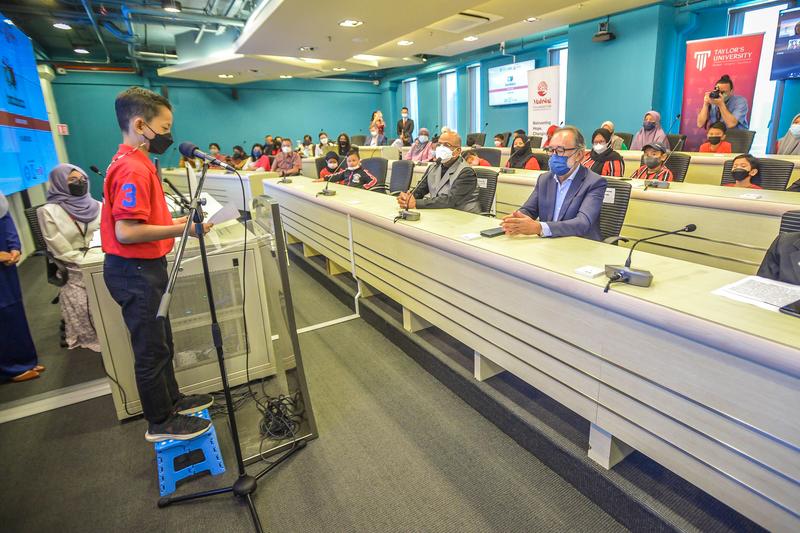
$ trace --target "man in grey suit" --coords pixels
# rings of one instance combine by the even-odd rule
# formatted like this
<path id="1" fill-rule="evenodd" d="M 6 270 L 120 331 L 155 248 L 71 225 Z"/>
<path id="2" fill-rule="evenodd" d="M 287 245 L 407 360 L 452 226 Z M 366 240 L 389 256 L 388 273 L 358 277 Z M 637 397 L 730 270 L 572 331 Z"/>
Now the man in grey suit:
<path id="1" fill-rule="evenodd" d="M 549 166 L 550 170 L 540 175 L 533 193 L 520 209 L 504 218 L 501 224 L 507 235 L 538 235 L 545 237 L 579 236 L 595 240 L 602 240 L 599 224 L 599 216 L 607 184 L 606 179 L 582 165 L 585 154 L 585 141 L 579 129 L 566 125 L 555 132 L 549 145 L 545 150 L 550 154 Z"/>
<path id="2" fill-rule="evenodd" d="M 780 234 L 774 241 L 768 250 L 757 273 L 758 276 L 793 284 L 800 285 L 800 232 L 785 232 Z"/>
<path id="3" fill-rule="evenodd" d="M 410 146 L 413 139 L 414 121 L 408 117 L 408 108 L 404 106 L 401 110 L 401 118 L 397 123 L 397 137 L 400 138 L 405 146 Z"/>

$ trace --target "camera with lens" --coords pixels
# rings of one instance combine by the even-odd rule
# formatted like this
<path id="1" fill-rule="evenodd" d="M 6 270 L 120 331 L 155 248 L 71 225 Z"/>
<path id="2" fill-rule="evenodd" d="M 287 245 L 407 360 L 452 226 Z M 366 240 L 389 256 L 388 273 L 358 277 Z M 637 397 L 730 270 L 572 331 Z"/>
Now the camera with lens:
<path id="1" fill-rule="evenodd" d="M 714 90 L 709 93 L 709 98 L 714 99 L 719 99 L 721 95 L 721 93 L 717 86 L 716 88 L 715 86 Z"/>

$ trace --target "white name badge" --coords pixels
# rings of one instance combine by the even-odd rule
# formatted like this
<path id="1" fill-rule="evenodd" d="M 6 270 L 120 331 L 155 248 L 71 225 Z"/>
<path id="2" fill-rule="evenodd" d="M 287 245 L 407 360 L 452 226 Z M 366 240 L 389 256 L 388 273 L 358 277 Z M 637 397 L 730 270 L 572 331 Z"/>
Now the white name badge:
<path id="1" fill-rule="evenodd" d="M 488 179 L 486 178 L 477 178 L 477 183 L 479 188 L 486 188 L 488 184 Z"/>
<path id="2" fill-rule="evenodd" d="M 605 191 L 603 201 L 604 204 L 613 204 L 615 201 L 615 195 L 616 189 L 612 188 L 607 188 Z"/>

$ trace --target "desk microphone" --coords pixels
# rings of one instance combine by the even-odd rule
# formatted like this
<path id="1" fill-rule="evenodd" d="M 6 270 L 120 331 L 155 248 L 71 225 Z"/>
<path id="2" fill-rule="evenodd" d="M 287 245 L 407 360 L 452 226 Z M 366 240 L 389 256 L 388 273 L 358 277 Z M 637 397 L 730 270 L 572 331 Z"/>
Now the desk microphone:
<path id="1" fill-rule="evenodd" d="M 105 172 L 101 171 L 96 165 L 91 165 L 90 168 L 91 171 L 100 176 L 104 178 L 105 176 Z"/>
<path id="2" fill-rule="evenodd" d="M 694 232 L 697 228 L 696 224 L 689 224 L 684 227 L 677 230 L 659 233 L 652 236 L 636 240 L 630 249 L 629 254 L 625 262 L 624 266 L 618 265 L 605 265 L 605 275 L 613 282 L 618 282 L 627 283 L 635 286 L 648 287 L 652 284 L 653 276 L 651 272 L 644 270 L 639 270 L 630 268 L 633 251 L 639 243 L 669 235 L 685 232 L 689 233 Z"/>
<path id="3" fill-rule="evenodd" d="M 163 180 L 180 200 L 182 206 L 188 209 L 190 205 L 189 201 L 177 187 L 166 177 L 164 177 Z"/>
<path id="4" fill-rule="evenodd" d="M 398 215 L 394 220 L 395 224 L 399 220 L 417 221 L 421 218 L 421 214 L 417 211 L 410 211 L 406 208 L 401 210 Z M 416 185 L 406 192 L 412 195 L 427 178 L 429 173 L 432 169 L 441 165 L 441 158 L 437 158 L 434 163 L 427 168 L 422 177 Z"/>
<path id="5" fill-rule="evenodd" d="M 182 142 L 179 147 L 179 151 L 185 158 L 190 159 L 198 158 L 227 170 L 236 173 L 236 168 L 229 164 L 201 151 L 197 146 L 190 142 Z"/>
<path id="6" fill-rule="evenodd" d="M 668 130 L 666 131 L 670 134 L 672 133 L 672 129 L 673 129 L 677 121 L 680 120 L 681 116 L 681 115 L 679 112 L 674 118 Z"/>
<path id="7" fill-rule="evenodd" d="M 337 166 L 337 171 L 330 174 L 330 176 L 326 180 L 326 185 L 316 196 L 322 195 L 325 196 L 332 196 L 336 194 L 336 190 L 330 190 L 329 187 L 330 181 L 332 177 L 340 173 L 341 161 L 338 168 Z"/>

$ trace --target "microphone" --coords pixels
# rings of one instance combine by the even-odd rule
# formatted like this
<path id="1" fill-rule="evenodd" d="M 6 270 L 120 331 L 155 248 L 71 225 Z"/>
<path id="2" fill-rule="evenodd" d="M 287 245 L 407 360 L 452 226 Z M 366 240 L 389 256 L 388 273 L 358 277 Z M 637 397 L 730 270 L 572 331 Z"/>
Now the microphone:
<path id="1" fill-rule="evenodd" d="M 99 168 L 95 165 L 91 165 L 90 168 L 91 171 L 98 175 L 102 177 L 105 177 L 105 172 L 99 170 Z"/>
<path id="2" fill-rule="evenodd" d="M 207 162 L 221 167 L 232 172 L 236 172 L 236 169 L 231 165 L 212 156 L 201 151 L 197 146 L 190 142 L 182 142 L 179 147 L 179 151 L 185 158 L 189 159 L 200 158 Z"/>
<path id="3" fill-rule="evenodd" d="M 421 214 L 417 211 L 410 211 L 406 208 L 401 210 L 398 215 L 394 220 L 395 224 L 399 220 L 417 221 L 421 218 Z M 434 162 L 434 164 L 429 166 L 423 174 L 423 176 L 415 186 L 406 192 L 412 195 L 427 178 L 429 173 L 432 169 L 441 165 L 441 158 L 437 158 Z"/>
<path id="4" fill-rule="evenodd" d="M 642 287 L 649 287 L 653 279 L 653 274 L 649 271 L 630 268 L 633 251 L 639 243 L 648 241 L 665 236 L 684 232 L 689 233 L 694 232 L 698 227 L 694 224 L 689 224 L 679 229 L 660 233 L 644 238 L 636 240 L 631 247 L 624 266 L 618 265 L 605 265 L 605 275 L 613 282 L 620 282 Z"/>
<path id="5" fill-rule="evenodd" d="M 674 118 L 667 132 L 671 134 L 672 130 L 674 127 L 676 122 L 681 119 L 681 114 L 677 114 Z"/>
<path id="6" fill-rule="evenodd" d="M 336 169 L 326 180 L 326 184 L 323 190 L 320 191 L 316 196 L 322 195 L 325 196 L 332 196 L 336 194 L 336 190 L 330 190 L 329 187 L 330 181 L 333 176 L 340 173 L 342 164 L 346 162 L 347 156 L 345 156 L 340 162 Z"/>
<path id="7" fill-rule="evenodd" d="M 668 181 L 662 181 L 656 179 L 646 180 L 644 186 L 644 192 L 651 186 L 657 188 L 669 188 L 670 185 Z M 685 139 L 681 138 L 676 145 L 676 147 L 670 151 L 661 166 L 666 166 L 666 164 L 669 160 L 671 156 L 674 152 L 678 151 L 682 148 L 685 143 Z"/>

